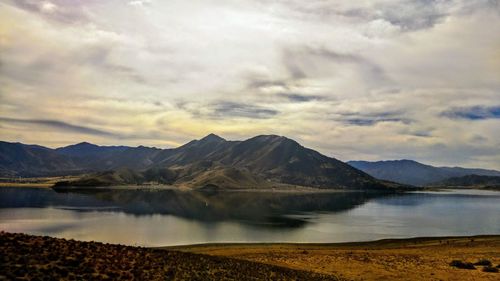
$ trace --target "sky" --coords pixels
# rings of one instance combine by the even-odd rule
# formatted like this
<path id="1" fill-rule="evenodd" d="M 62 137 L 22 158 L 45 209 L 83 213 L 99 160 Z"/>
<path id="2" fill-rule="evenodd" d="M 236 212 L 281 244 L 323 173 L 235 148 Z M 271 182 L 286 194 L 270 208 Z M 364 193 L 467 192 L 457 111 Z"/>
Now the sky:
<path id="1" fill-rule="evenodd" d="M 214 133 L 230 140 L 240 140 L 262 134 L 284 135 L 324 154 L 342 160 L 412 159 L 434 165 L 477 167 L 500 169 L 500 0 L 359 0 L 355 1 L 243 0 L 164 0 L 62 0 L 44 1 L 22 0 L 0 0 L 0 140 L 57 147 L 84 141 L 104 145 L 141 145 L 168 148 Z"/>

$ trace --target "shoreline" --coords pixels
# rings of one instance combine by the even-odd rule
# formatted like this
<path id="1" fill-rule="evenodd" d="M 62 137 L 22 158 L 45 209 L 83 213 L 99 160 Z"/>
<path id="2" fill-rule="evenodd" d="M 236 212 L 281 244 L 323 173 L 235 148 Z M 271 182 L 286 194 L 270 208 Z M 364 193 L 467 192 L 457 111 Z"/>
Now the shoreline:
<path id="1" fill-rule="evenodd" d="M 320 188 L 296 186 L 291 187 L 263 188 L 222 188 L 218 189 L 198 188 L 189 188 L 181 186 L 163 185 L 125 185 L 103 186 L 70 186 L 54 187 L 53 184 L 37 183 L 10 183 L 2 182 L 0 184 L 0 188 L 35 188 L 50 189 L 58 192 L 95 191 L 120 191 L 131 190 L 156 191 L 169 190 L 183 192 L 230 192 L 253 193 L 296 193 L 300 194 L 315 193 L 331 193 L 354 192 L 396 193 L 409 192 L 409 191 L 368 189 L 352 189 L 330 188 Z"/>
<path id="2" fill-rule="evenodd" d="M 267 188 L 220 188 L 216 189 L 204 188 L 192 188 L 184 186 L 177 186 L 161 184 L 118 185 L 102 186 L 55 186 L 55 178 L 26 178 L 25 181 L 7 181 L 3 178 L 0 182 L 0 188 L 8 187 L 27 188 L 37 188 L 50 189 L 62 192 L 83 191 L 141 190 L 158 190 L 191 191 L 195 191 L 210 192 L 214 191 L 221 192 L 248 192 L 257 193 L 261 192 L 266 193 L 325 193 L 348 192 L 366 192 L 389 193 L 435 192 L 446 192 L 450 190 L 473 190 L 496 191 L 500 191 L 500 187 L 486 187 L 474 186 L 470 187 L 458 186 L 441 187 L 437 186 L 418 187 L 410 190 L 372 189 L 353 189 L 331 188 L 322 188 L 286 185 Z"/>
<path id="3" fill-rule="evenodd" d="M 485 272 L 485 265 L 473 265 L 474 269 L 460 269 L 449 264 L 456 259 L 470 264 L 484 259 L 492 263 L 491 270 L 497 270 L 500 263 L 500 235 L 457 236 L 437 237 L 420 237 L 401 239 L 386 239 L 364 242 L 330 243 L 222 243 L 148 248 L 96 242 L 87 242 L 15 233 L 9 233 L 1 231 L 0 236 L 4 252 L 1 260 L 0 280 L 2 275 L 8 278 L 23 276 L 49 276 L 56 279 L 69 277 L 79 279 L 97 278 L 126 279 L 134 278 L 153 280 L 160 280 L 166 277 L 173 280 L 194 279 L 214 280 L 391 280 L 498 280 L 500 273 Z"/>
<path id="4" fill-rule="evenodd" d="M 421 243 L 441 241 L 460 241 L 468 239 L 500 239 L 500 234 L 481 234 L 479 235 L 440 236 L 421 236 L 405 238 L 387 238 L 374 240 L 364 241 L 338 242 L 325 243 L 305 242 L 235 242 L 200 243 L 180 245 L 152 247 L 149 248 L 173 250 L 189 250 L 219 247 L 229 248 L 232 247 L 236 248 L 241 247 L 262 247 L 262 248 L 275 246 L 286 247 L 297 247 L 320 248 L 320 247 L 327 248 L 356 247 L 362 248 L 365 247 L 375 247 L 373 246 L 384 247 L 395 246 L 413 243 Z"/>

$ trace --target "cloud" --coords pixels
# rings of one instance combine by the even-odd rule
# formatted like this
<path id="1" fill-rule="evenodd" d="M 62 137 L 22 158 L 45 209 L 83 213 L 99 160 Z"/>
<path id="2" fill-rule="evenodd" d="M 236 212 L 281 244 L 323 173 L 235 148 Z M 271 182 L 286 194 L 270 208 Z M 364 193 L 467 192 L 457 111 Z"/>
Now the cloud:
<path id="1" fill-rule="evenodd" d="M 74 54 L 74 57 L 78 59 L 79 63 L 88 65 L 92 67 L 96 67 L 100 68 L 107 73 L 112 73 L 126 78 L 139 83 L 146 83 L 146 78 L 142 75 L 135 69 L 133 67 L 127 66 L 114 62 L 112 58 L 113 49 L 116 45 L 107 45 L 103 44 L 101 45 L 94 45 L 79 51 Z"/>
<path id="2" fill-rule="evenodd" d="M 279 114 L 279 111 L 267 107 L 249 103 L 245 103 L 230 101 L 217 101 L 204 103 L 180 101 L 175 104 L 181 110 L 190 114 L 194 117 L 198 119 L 228 120 L 233 120 L 234 118 L 257 119 L 255 120 L 264 119 L 269 119 Z"/>
<path id="3" fill-rule="evenodd" d="M 316 56 L 342 64 L 354 64 L 359 66 L 367 70 L 370 76 L 376 79 L 384 79 L 384 72 L 382 68 L 378 65 L 360 55 L 350 54 L 345 54 L 337 52 L 324 48 L 312 48 L 308 47 L 306 52 L 312 55 Z"/>
<path id="4" fill-rule="evenodd" d="M 381 17 L 394 25 L 400 26 L 402 30 L 411 31 L 430 28 L 439 23 L 448 16 L 446 4 L 439 3 L 439 1 L 429 0 L 405 0 L 407 1 L 389 2 L 378 4 L 377 6 L 382 12 Z"/>
<path id="5" fill-rule="evenodd" d="M 87 141 L 110 144 L 174 146 L 214 131 L 229 139 L 242 139 L 258 134 L 274 134 L 285 135 L 325 154 L 345 160 L 354 159 L 412 158 L 438 165 L 462 165 L 500 168 L 500 153 L 494 150 L 500 146 L 500 133 L 490 127 L 498 120 L 497 108 L 500 89 L 500 38 L 491 35 L 500 33 L 500 1 L 482 0 L 362 0 L 358 1 L 318 0 L 167 1 L 117 0 L 102 1 L 32 0 L 7 0 L 0 3 L 0 113 L 11 121 L 1 120 L 0 136 L 11 141 L 63 145 L 80 141 L 84 133 Z"/>
<path id="6" fill-rule="evenodd" d="M 31 125 L 39 126 L 43 126 L 59 130 L 90 135 L 102 136 L 109 137 L 116 137 L 119 136 L 115 133 L 105 131 L 89 127 L 77 125 L 70 124 L 65 122 L 54 120 L 32 119 L 18 119 L 14 118 L 0 117 L 0 121 L 8 123 L 26 124 Z"/>
<path id="7" fill-rule="evenodd" d="M 152 1 L 150 0 L 133 0 L 135 1 L 131 1 L 127 3 L 132 6 L 141 7 L 148 6 L 152 4 Z"/>
<path id="8" fill-rule="evenodd" d="M 277 95 L 281 97 L 283 97 L 293 102 L 307 102 L 315 100 L 322 100 L 325 98 L 324 97 L 316 95 L 306 95 L 295 93 L 278 93 Z"/>
<path id="9" fill-rule="evenodd" d="M 405 116 L 405 113 L 400 111 L 374 111 L 370 112 L 371 108 L 366 108 L 367 112 L 359 112 L 353 111 L 341 112 L 337 112 L 332 119 L 343 123 L 347 125 L 356 126 L 372 126 L 381 123 L 393 122 L 407 125 L 412 123 L 414 120 Z"/>
<path id="10" fill-rule="evenodd" d="M 263 79 L 254 78 L 250 78 L 247 84 L 247 88 L 252 89 L 257 89 L 269 87 L 281 87 L 286 88 L 288 87 L 286 81 L 274 80 L 276 81 Z"/>
<path id="11" fill-rule="evenodd" d="M 412 32 L 431 28 L 438 24 L 443 22 L 446 18 L 455 14 L 468 14 L 476 12 L 479 10 L 491 9 L 500 11 L 498 1 L 492 0 L 447 1 L 423 0 L 403 0 L 393 1 L 383 0 L 361 1 L 321 1 L 323 0 L 310 1 L 306 4 L 299 0 L 295 1 L 281 1 L 280 4 L 293 11 L 292 15 L 302 19 L 327 21 L 336 18 L 343 18 L 358 22 L 381 20 L 388 22 L 406 32 Z"/>
<path id="12" fill-rule="evenodd" d="M 500 119 L 500 106 L 472 106 L 468 107 L 458 107 L 452 108 L 441 113 L 442 116 L 454 119 L 480 120 L 491 119 Z"/>
<path id="13" fill-rule="evenodd" d="M 282 50 L 282 57 L 281 61 L 287 73 L 285 90 L 315 95 L 343 97 L 362 94 L 371 88 L 386 84 L 390 82 L 383 68 L 378 64 L 358 53 L 339 51 L 335 50 L 334 47 L 328 47 L 323 44 L 304 43 L 307 45 L 289 46 Z"/>
<path id="14" fill-rule="evenodd" d="M 276 110 L 261 106 L 256 105 L 233 102 L 218 102 L 210 105 L 211 112 L 207 115 L 214 118 L 221 118 L 223 119 L 235 117 L 247 118 L 256 119 L 267 119 L 272 117 L 280 113 Z"/>
<path id="15" fill-rule="evenodd" d="M 349 119 L 341 120 L 347 124 L 351 125 L 362 126 L 371 126 L 381 122 L 399 122 L 407 124 L 411 122 L 412 121 L 408 119 L 394 118 L 351 118 L 353 119 Z"/>
<path id="16" fill-rule="evenodd" d="M 82 23 L 88 22 L 89 18 L 84 7 L 84 1 L 74 1 L 56 0 L 50 1 L 28 0 L 13 0 L 6 2 L 10 4 L 25 10 L 39 15 L 47 19 L 59 22 L 71 24 Z"/>

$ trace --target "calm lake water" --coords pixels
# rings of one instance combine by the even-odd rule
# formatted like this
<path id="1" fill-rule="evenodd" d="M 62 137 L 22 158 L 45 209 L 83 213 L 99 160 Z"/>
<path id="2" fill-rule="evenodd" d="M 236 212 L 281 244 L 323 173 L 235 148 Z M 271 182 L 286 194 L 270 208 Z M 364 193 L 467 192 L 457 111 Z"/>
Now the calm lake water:
<path id="1" fill-rule="evenodd" d="M 424 192 L 395 195 L 387 195 L 358 192 L 349 192 L 306 194 L 231 192 L 190 192 L 143 190 L 102 191 L 91 193 L 58 193 L 50 189 L 22 188 L 0 188 L 0 230 L 83 240 L 147 246 L 160 246 L 216 242 L 341 242 L 426 236 L 500 234 L 500 192 L 469 190 L 441 192 Z"/>

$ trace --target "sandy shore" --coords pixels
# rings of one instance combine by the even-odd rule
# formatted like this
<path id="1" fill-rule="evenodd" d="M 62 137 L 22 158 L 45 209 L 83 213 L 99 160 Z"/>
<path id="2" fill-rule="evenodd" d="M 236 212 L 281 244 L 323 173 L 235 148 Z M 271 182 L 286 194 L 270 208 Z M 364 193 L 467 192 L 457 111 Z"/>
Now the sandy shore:
<path id="1" fill-rule="evenodd" d="M 475 263 L 481 260 L 489 260 L 494 268 L 500 264 L 500 235 L 492 236 L 434 238 L 399 239 L 370 242 L 331 244 L 232 244 L 198 245 L 169 248 L 188 252 L 227 257 L 296 269 L 337 276 L 349 280 L 500 280 L 500 273 L 484 272 L 484 266 L 475 265 L 475 269 L 461 269 L 450 266 L 450 262 L 457 260 L 465 262 Z"/>

